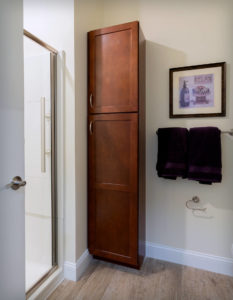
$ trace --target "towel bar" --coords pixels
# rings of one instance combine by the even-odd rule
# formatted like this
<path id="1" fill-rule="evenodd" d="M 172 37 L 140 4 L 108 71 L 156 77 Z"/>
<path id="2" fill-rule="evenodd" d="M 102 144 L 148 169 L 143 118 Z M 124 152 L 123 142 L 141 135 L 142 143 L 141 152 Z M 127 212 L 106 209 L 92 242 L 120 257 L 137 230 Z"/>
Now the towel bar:
<path id="1" fill-rule="evenodd" d="M 233 136 L 233 129 L 228 130 L 230 131 L 221 131 L 222 134 L 228 134 L 232 136 Z M 157 135 L 158 131 L 158 129 L 156 132 Z"/>

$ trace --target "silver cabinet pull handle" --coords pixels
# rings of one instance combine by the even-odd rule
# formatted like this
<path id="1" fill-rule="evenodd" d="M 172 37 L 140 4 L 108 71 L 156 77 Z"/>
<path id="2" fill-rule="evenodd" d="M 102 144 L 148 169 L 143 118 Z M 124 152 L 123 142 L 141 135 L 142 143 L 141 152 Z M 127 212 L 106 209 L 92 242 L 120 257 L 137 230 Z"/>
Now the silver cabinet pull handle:
<path id="1" fill-rule="evenodd" d="M 90 104 L 90 107 L 93 108 L 93 96 L 91 92 L 89 100 Z"/>
<path id="2" fill-rule="evenodd" d="M 91 136 L 93 133 L 93 121 L 91 121 L 89 125 L 89 129 Z"/>
<path id="3" fill-rule="evenodd" d="M 26 185 L 26 181 L 22 180 L 20 176 L 15 176 L 12 180 L 10 184 L 10 186 L 13 190 L 17 190 L 21 187 Z"/>

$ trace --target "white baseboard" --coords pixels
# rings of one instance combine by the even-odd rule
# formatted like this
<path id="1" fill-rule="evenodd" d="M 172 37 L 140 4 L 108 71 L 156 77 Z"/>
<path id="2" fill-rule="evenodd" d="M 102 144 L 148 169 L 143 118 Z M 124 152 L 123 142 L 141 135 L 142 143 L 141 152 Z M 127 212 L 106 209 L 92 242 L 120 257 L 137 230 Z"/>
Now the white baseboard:
<path id="1" fill-rule="evenodd" d="M 86 269 L 92 259 L 91 255 L 89 254 L 88 250 L 85 250 L 84 252 L 77 261 L 78 262 L 74 263 L 68 261 L 64 262 L 64 277 L 69 280 L 76 281 L 78 281 Z"/>
<path id="2" fill-rule="evenodd" d="M 157 259 L 179 264 L 188 266 L 200 269 L 222 274 L 226 275 L 233 276 L 233 259 L 203 253 L 194 251 L 176 248 L 154 243 L 146 242 L 146 256 Z"/>
<path id="3" fill-rule="evenodd" d="M 146 256 L 157 259 L 179 264 L 213 272 L 222 274 L 230 276 L 233 276 L 233 259 L 218 256 L 194 251 L 171 247 L 164 245 L 154 243 L 146 242 Z M 69 280 L 78 281 L 86 269 L 92 259 L 91 255 L 89 253 L 87 249 L 75 263 L 66 261 L 64 264 L 64 277 Z"/>

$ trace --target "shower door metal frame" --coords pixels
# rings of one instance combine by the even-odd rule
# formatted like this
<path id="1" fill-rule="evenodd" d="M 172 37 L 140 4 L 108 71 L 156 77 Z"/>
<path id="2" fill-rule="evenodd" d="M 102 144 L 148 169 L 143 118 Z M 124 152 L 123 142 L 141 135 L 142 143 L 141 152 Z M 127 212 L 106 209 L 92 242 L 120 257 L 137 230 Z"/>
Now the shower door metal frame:
<path id="1" fill-rule="evenodd" d="M 26 298 L 30 297 L 39 287 L 44 281 L 50 277 L 50 275 L 58 269 L 57 244 L 57 211 L 56 182 L 56 146 L 55 148 L 56 142 L 56 110 L 57 88 L 57 59 L 58 51 L 51 46 L 41 40 L 31 33 L 24 29 L 24 35 L 30 39 L 46 49 L 50 52 L 50 71 L 51 107 L 51 197 L 52 231 L 52 267 L 43 277 L 39 279 L 37 283 L 30 288 L 26 293 Z"/>

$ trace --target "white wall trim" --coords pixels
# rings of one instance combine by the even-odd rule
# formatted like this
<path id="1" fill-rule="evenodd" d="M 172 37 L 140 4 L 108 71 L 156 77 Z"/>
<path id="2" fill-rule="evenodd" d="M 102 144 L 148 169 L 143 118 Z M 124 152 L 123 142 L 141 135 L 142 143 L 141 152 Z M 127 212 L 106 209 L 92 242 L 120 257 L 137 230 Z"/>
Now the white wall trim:
<path id="1" fill-rule="evenodd" d="M 69 280 L 76 281 L 78 281 L 88 266 L 92 258 L 87 249 L 86 249 L 77 261 L 78 262 L 74 263 L 67 261 L 64 262 L 64 277 Z"/>
<path id="2" fill-rule="evenodd" d="M 233 259 L 213 255 L 184 249 L 170 247 L 165 245 L 157 244 L 149 242 L 146 242 L 146 256 L 149 257 L 170 262 L 188 266 L 213 272 L 231 276 L 233 276 Z"/>

